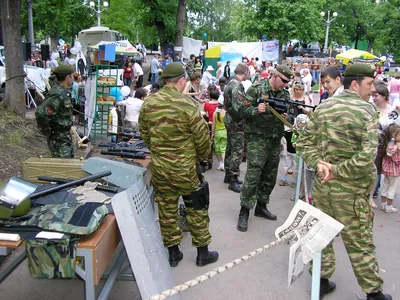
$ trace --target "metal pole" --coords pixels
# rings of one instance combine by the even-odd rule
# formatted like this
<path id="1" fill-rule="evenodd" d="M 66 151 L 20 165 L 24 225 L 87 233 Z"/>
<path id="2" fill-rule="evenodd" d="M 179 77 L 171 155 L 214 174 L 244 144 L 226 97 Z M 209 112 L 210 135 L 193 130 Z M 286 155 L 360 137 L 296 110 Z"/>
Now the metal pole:
<path id="1" fill-rule="evenodd" d="M 98 23 L 98 27 L 102 26 L 101 25 L 101 15 L 100 4 L 100 0 L 98 0 L 98 4 L 96 14 L 97 12 Z"/>
<path id="2" fill-rule="evenodd" d="M 28 14 L 28 26 L 29 36 L 29 40 L 31 44 L 31 52 L 35 52 L 36 50 L 36 48 L 34 38 L 34 30 L 33 23 L 32 6 L 32 2 L 31 0 L 27 0 Z M 30 60 L 30 58 L 27 58 L 27 60 Z"/>
<path id="3" fill-rule="evenodd" d="M 324 49 L 324 53 L 327 53 L 328 45 L 328 41 L 330 25 L 330 11 L 328 11 L 328 18 L 326 22 L 327 23 L 326 30 L 325 40 Z"/>
<path id="4" fill-rule="evenodd" d="M 320 278 L 321 270 L 321 253 L 318 253 L 316 257 L 313 259 L 312 270 L 312 279 L 311 296 L 311 300 L 319 300 L 320 298 L 320 282 L 321 276 Z"/>

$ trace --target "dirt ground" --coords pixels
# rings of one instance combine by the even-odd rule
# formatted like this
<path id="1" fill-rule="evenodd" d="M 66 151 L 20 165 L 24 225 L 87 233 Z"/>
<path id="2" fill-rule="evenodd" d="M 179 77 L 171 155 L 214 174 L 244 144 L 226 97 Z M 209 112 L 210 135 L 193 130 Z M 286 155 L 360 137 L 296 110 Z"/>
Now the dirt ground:
<path id="1" fill-rule="evenodd" d="M 50 155 L 47 145 L 46 138 L 38 131 L 35 119 L 29 119 L 18 116 L 0 106 L 0 180 L 7 180 L 12 176 L 22 176 L 22 165 L 23 161 L 30 157 L 38 157 L 41 155 L 45 157 Z"/>

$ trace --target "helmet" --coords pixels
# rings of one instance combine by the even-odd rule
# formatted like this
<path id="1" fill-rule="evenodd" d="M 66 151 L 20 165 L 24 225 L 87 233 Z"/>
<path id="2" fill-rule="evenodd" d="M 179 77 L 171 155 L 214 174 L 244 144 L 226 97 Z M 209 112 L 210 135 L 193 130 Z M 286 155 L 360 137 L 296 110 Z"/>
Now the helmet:
<path id="1" fill-rule="evenodd" d="M 0 218 L 7 218 L 21 216 L 27 214 L 30 210 L 31 206 L 31 202 L 28 196 L 32 193 L 37 189 L 37 185 L 23 180 L 17 177 L 12 177 L 5 185 L 4 182 L 0 182 Z"/>

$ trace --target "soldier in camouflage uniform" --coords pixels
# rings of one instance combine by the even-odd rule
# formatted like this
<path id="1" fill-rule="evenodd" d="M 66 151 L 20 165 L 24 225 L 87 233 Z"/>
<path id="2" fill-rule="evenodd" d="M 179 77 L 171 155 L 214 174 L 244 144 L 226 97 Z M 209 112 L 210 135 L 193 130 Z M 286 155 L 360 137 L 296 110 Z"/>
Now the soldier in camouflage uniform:
<path id="1" fill-rule="evenodd" d="M 241 188 L 240 184 L 242 183 L 239 179 L 240 172 L 240 168 L 239 168 L 243 158 L 244 146 L 244 131 L 243 106 L 245 95 L 244 87 L 241 82 L 249 78 L 249 69 L 247 65 L 241 62 L 235 69 L 235 75 L 229 82 L 225 88 L 224 93 L 224 105 L 226 112 L 224 120 L 225 126 L 227 130 L 227 145 L 224 164 L 225 168 L 225 174 L 224 183 L 229 183 L 229 190 L 240 193 Z"/>
<path id="2" fill-rule="evenodd" d="M 269 201 L 270 195 L 275 185 L 280 155 L 280 142 L 284 132 L 284 125 L 279 119 L 267 110 L 265 103 L 258 103 L 258 98 L 276 98 L 284 100 L 291 100 L 288 91 L 284 89 L 287 85 L 292 74 L 289 68 L 285 66 L 279 66 L 275 71 L 271 78 L 251 86 L 247 92 L 244 105 L 245 131 L 247 142 L 247 170 L 240 197 L 241 201 L 241 208 L 238 220 L 237 229 L 243 232 L 247 231 L 248 225 L 249 210 L 257 203 L 254 215 L 258 217 L 262 217 L 271 220 L 277 220 L 277 216 L 273 214 L 266 208 Z"/>
<path id="3" fill-rule="evenodd" d="M 374 214 L 369 199 L 369 194 L 376 181 L 376 171 L 374 163 L 378 144 L 378 112 L 372 104 L 368 103 L 375 75 L 373 70 L 365 64 L 355 64 L 348 67 L 344 74 L 344 91 L 340 94 L 329 99 L 320 104 L 311 117 L 304 132 L 296 142 L 297 150 L 303 157 L 308 166 L 316 170 L 321 178 L 316 180 L 313 192 L 313 200 L 315 207 L 339 221 L 345 226 L 341 234 L 344 243 L 359 285 L 367 294 L 367 299 L 392 299 L 391 295 L 384 295 L 381 291 L 383 281 L 379 274 L 379 269 L 373 242 L 373 218 Z M 322 251 L 321 278 L 320 292 L 321 296 L 333 291 L 337 285 L 328 280 L 335 270 L 335 257 L 332 242 Z"/>
<path id="4" fill-rule="evenodd" d="M 151 152 L 151 158 L 152 176 L 151 181 L 155 189 L 155 200 L 158 204 L 159 217 L 164 246 L 168 248 L 169 254 L 169 260 L 171 267 L 177 266 L 183 255 L 178 246 L 182 239 L 183 235 L 177 224 L 178 208 L 178 199 L 182 195 L 186 209 L 186 216 L 192 237 L 192 245 L 197 247 L 198 253 L 196 261 L 196 266 L 203 266 L 218 260 L 218 253 L 214 251 L 209 251 L 208 246 L 212 240 L 209 230 L 209 223 L 208 206 L 199 207 L 193 196 L 200 189 L 202 177 L 196 169 L 196 164 L 207 158 L 211 150 L 211 145 L 208 127 L 201 115 L 198 107 L 191 97 L 182 94 L 186 81 L 186 73 L 181 63 L 174 62 L 164 68 L 162 75 L 165 85 L 161 91 L 147 98 L 142 107 L 139 117 L 139 125 L 141 136 Z"/>
<path id="5" fill-rule="evenodd" d="M 37 109 L 35 114 L 38 127 L 43 134 L 47 137 L 48 146 L 53 157 L 71 158 L 74 157 L 74 149 L 72 141 L 71 128 L 73 125 L 73 108 L 70 97 L 71 94 L 69 90 L 72 86 L 73 80 L 72 74 L 74 70 L 71 66 L 61 64 L 53 70 L 53 73 L 56 77 L 58 83 L 52 87 L 45 99 L 45 100 Z"/>
<path id="6" fill-rule="evenodd" d="M 188 62 L 186 66 L 187 73 L 190 78 L 193 74 L 194 74 L 196 70 L 195 69 L 195 60 L 196 56 L 193 54 L 190 55 L 190 60 Z"/>

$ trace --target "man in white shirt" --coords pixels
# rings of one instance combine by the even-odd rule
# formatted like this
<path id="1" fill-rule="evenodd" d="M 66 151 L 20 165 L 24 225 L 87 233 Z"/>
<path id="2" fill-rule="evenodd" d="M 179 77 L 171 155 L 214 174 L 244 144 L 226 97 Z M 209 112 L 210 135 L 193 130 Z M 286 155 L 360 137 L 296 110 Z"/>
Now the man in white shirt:
<path id="1" fill-rule="evenodd" d="M 133 67 L 133 71 L 134 81 L 136 81 L 136 89 L 141 88 L 143 85 L 143 77 L 144 73 L 142 67 L 136 62 L 135 62 Z"/>
<path id="2" fill-rule="evenodd" d="M 125 111 L 125 125 L 132 128 L 137 131 L 139 130 L 138 122 L 139 118 L 140 111 L 143 104 L 144 100 L 147 95 L 147 91 L 143 88 L 138 88 L 135 93 L 135 97 L 129 97 L 125 100 L 116 103 L 116 105 L 121 106 L 125 106 L 126 110 Z"/>

